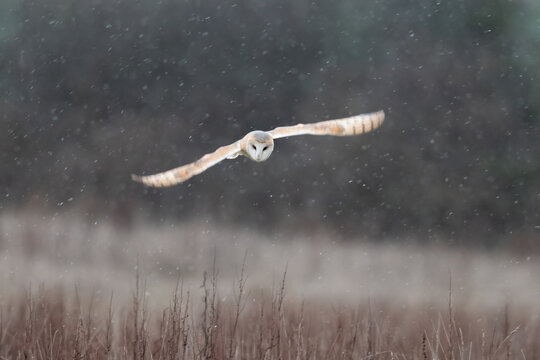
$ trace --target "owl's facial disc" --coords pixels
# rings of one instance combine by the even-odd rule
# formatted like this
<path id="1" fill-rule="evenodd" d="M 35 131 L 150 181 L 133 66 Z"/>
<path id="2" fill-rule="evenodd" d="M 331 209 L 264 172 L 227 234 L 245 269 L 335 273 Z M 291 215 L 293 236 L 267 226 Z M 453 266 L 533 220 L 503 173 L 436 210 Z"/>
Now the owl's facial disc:
<path id="1" fill-rule="evenodd" d="M 255 161 L 259 162 L 267 160 L 273 151 L 274 145 L 272 136 L 265 132 L 261 131 L 255 131 L 250 133 L 248 139 L 246 143 L 246 147 L 245 151 L 248 157 Z"/>

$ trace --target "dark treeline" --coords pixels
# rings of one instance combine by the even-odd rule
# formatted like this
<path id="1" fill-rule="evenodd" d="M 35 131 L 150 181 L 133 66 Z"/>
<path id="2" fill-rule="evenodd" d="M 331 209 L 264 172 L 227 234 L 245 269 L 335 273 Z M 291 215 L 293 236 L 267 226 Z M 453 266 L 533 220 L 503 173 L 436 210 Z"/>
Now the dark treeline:
<path id="1" fill-rule="evenodd" d="M 473 242 L 479 236 L 489 242 L 506 235 L 521 233 L 537 235 L 540 222 L 540 64 L 539 6 L 533 1 L 381 1 L 241 0 L 237 1 L 129 0 L 50 1 L 4 0 L 0 6 L 0 188 L 3 193 L 0 206 L 45 206 L 55 209 L 73 209 L 88 217 L 113 216 L 128 221 L 136 215 L 185 219 L 204 216 L 224 223 L 264 228 L 333 229 L 344 235 L 385 237 L 416 236 L 423 239 L 441 235 L 459 242 Z M 279 140 L 270 161 L 258 164 L 240 158 L 225 162 L 190 181 L 170 189 L 150 190 L 130 181 L 130 173 L 153 173 L 186 163 L 251 131 L 300 122 L 311 122 L 384 109 L 387 119 L 380 131 L 357 138 L 303 137 Z"/>

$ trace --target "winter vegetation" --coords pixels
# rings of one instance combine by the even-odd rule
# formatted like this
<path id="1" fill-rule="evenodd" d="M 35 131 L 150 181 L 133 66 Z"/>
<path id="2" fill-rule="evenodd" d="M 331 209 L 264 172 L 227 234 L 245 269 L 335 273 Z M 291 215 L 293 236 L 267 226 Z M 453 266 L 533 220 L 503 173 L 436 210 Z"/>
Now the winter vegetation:
<path id="1" fill-rule="evenodd" d="M 507 306 L 494 312 L 471 313 L 453 304 L 450 290 L 447 310 L 425 307 L 393 308 L 379 302 L 361 301 L 357 306 L 312 302 L 293 302 L 286 299 L 286 271 L 273 292 L 253 295 L 245 291 L 245 278 L 240 277 L 226 299 L 217 289 L 217 273 L 203 274 L 202 290 L 194 293 L 180 285 L 172 288 L 168 306 L 160 309 L 151 307 L 137 273 L 131 300 L 115 306 L 113 295 L 90 293 L 83 305 L 76 291 L 68 302 L 64 292 L 57 288 L 49 289 L 42 287 L 2 304 L 0 355 L 6 359 L 59 359 L 63 358 L 124 359 L 422 359 L 537 359 L 539 351 L 540 326 L 525 308 L 511 314 Z"/>
<path id="2" fill-rule="evenodd" d="M 0 357 L 8 359 L 106 358 L 155 359 L 449 359 L 537 359 L 539 354 L 540 319 L 539 284 L 540 263 L 538 256 L 517 251 L 488 253 L 440 245 L 422 246 L 404 241 L 400 244 L 375 245 L 367 241 L 339 244 L 324 235 L 283 241 L 232 229 L 207 230 L 205 224 L 165 224 L 156 227 L 141 223 L 131 231 L 107 223 L 85 224 L 72 215 L 58 215 L 53 218 L 18 213 L 1 217 L 0 258 Z"/>

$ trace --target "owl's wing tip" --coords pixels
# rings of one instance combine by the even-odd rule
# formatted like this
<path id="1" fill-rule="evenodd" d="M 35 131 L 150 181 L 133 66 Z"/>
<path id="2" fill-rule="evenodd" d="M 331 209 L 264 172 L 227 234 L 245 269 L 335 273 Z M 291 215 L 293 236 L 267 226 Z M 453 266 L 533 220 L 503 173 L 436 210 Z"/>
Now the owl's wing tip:
<path id="1" fill-rule="evenodd" d="M 134 174 L 131 174 L 131 179 L 136 182 L 142 182 L 142 177 Z"/>

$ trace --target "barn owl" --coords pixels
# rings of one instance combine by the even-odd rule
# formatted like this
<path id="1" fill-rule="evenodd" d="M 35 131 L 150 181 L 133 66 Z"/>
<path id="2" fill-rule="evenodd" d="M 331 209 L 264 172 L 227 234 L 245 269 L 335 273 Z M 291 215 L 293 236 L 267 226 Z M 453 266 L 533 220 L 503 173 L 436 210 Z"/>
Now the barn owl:
<path id="1" fill-rule="evenodd" d="M 254 161 L 259 162 L 267 160 L 270 156 L 274 148 L 274 139 L 299 135 L 324 135 L 345 136 L 360 135 L 378 128 L 384 120 L 384 111 L 373 112 L 345 118 L 325 121 L 308 124 L 299 124 L 291 126 L 278 127 L 270 131 L 252 131 L 239 140 L 229 145 L 223 146 L 211 153 L 205 155 L 195 162 L 153 175 L 145 176 L 132 175 L 133 180 L 152 187 L 167 187 L 183 182 L 225 159 L 234 159 L 241 154 Z"/>

